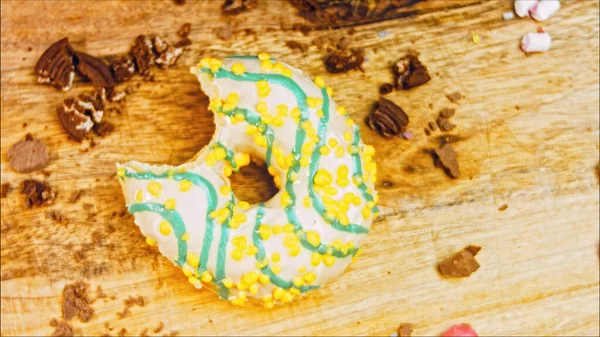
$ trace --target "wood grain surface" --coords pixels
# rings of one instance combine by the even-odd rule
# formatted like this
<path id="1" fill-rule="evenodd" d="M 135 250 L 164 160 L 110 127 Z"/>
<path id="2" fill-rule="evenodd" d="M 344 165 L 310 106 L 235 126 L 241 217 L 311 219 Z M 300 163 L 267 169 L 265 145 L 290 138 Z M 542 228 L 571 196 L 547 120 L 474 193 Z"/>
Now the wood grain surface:
<path id="1" fill-rule="evenodd" d="M 260 1 L 257 8 L 232 18 L 220 16 L 220 1 L 188 1 L 180 7 L 169 1 L 77 1 L 3 1 L 1 15 L 1 180 L 17 186 L 27 178 L 45 179 L 59 191 L 55 205 L 27 210 L 17 190 L 1 201 L 1 335 L 51 335 L 50 318 L 60 318 L 62 286 L 83 279 L 116 298 L 94 302 L 95 316 L 88 322 L 70 321 L 84 335 L 115 334 L 124 327 L 131 336 L 165 323 L 164 333 L 177 331 L 182 335 L 390 335 L 403 322 L 414 323 L 414 335 L 439 335 L 452 324 L 468 322 L 482 335 L 599 335 L 599 185 L 596 169 L 599 159 L 599 3 L 595 1 L 563 1 L 561 10 L 547 22 L 539 23 L 529 19 L 502 20 L 502 13 L 511 10 L 512 1 L 421 1 L 398 18 L 355 26 L 352 46 L 366 48 L 365 70 L 336 75 L 326 73 L 322 60 L 324 53 L 313 47 L 305 54 L 287 49 L 286 40 L 308 42 L 321 35 L 344 36 L 350 28 L 318 29 L 305 36 L 288 28 L 304 21 L 287 1 Z M 354 120 L 362 121 L 378 98 L 378 86 L 392 80 L 391 64 L 410 48 L 418 50 L 433 79 L 423 87 L 387 95 L 408 113 L 413 140 L 384 139 L 363 125 L 362 139 L 376 147 L 382 213 L 367 240 L 362 257 L 337 279 L 291 305 L 268 311 L 251 306 L 237 308 L 210 292 L 194 290 L 180 271 L 147 244 L 125 209 L 114 162 L 131 160 L 175 164 L 186 161 L 210 141 L 214 128 L 206 100 L 189 68 L 203 57 L 266 51 L 312 75 L 321 75 L 334 89 L 334 99 L 347 107 Z M 156 33 L 177 42 L 176 32 L 184 22 L 192 22 L 191 47 L 174 68 L 155 72 L 155 83 L 144 82 L 138 77 L 121 88 L 141 82 L 140 89 L 128 96 L 122 113 L 106 117 L 117 125 L 114 134 L 80 144 L 68 139 L 54 111 L 66 96 L 91 90 L 91 84 L 78 79 L 70 93 L 37 84 L 33 69 L 38 57 L 53 42 L 67 35 L 75 48 L 103 57 L 125 52 L 136 35 Z M 422 131 L 442 107 L 456 107 L 455 145 L 463 177 L 451 181 L 426 152 L 438 146 L 439 130 L 428 137 Z M 7 149 L 29 132 L 46 141 L 53 159 L 47 170 L 51 175 L 16 173 L 8 166 Z M 436 262 L 469 244 L 481 245 L 480 270 L 465 280 L 444 280 L 436 273 Z M 250 168 L 236 175 L 235 192 L 255 201 L 264 200 L 274 193 L 264 170 Z M 526 56 L 518 47 L 521 36 L 542 26 L 554 41 L 550 52 Z M 123 309 L 123 300 L 132 295 L 145 296 L 146 306 L 131 308 L 131 315 L 119 320 L 116 314 Z M 236 32 L 230 41 L 218 40 L 212 31 L 231 22 Z M 59 210 L 68 222 L 62 225 L 46 217 L 47 210 Z M 456 105 L 444 95 L 458 90 L 465 97 Z M 72 192 L 85 191 L 79 202 L 69 203 Z M 480 44 L 472 43 L 472 34 L 479 34 Z"/>

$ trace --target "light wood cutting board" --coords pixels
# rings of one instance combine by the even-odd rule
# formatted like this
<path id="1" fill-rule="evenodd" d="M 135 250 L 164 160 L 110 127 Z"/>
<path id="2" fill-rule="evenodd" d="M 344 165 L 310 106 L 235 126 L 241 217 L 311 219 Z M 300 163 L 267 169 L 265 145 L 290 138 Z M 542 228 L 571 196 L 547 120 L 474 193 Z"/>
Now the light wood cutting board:
<path id="1" fill-rule="evenodd" d="M 199 1 L 177 6 L 173 2 L 109 1 L 96 2 L 2 1 L 1 69 L 1 180 L 16 186 L 26 178 L 45 179 L 59 191 L 55 205 L 25 210 L 17 190 L 1 201 L 1 335 L 50 335 L 49 319 L 59 318 L 63 285 L 84 279 L 116 299 L 94 302 L 96 314 L 89 323 L 71 322 L 86 335 L 115 334 L 124 327 L 131 336 L 164 322 L 164 333 L 176 331 L 183 335 L 390 335 L 401 322 L 414 323 L 415 335 L 438 335 L 453 323 L 468 322 L 482 335 L 599 335 L 599 192 L 596 168 L 599 158 L 599 6 L 597 1 L 563 1 L 563 9 L 542 25 L 530 19 L 502 20 L 502 13 L 511 10 L 511 1 L 429 1 L 409 9 L 405 17 L 357 26 L 352 46 L 366 48 L 365 73 L 327 74 L 321 60 L 324 54 L 313 47 L 305 54 L 291 51 L 284 45 L 287 40 L 308 42 L 321 35 L 343 36 L 349 29 L 315 30 L 308 35 L 279 29 L 304 21 L 286 1 L 261 1 L 259 7 L 232 19 L 220 17 L 220 1 Z M 363 255 L 341 277 L 291 305 L 268 311 L 252 307 L 238 308 L 218 299 L 212 292 L 195 290 L 180 271 L 146 244 L 129 215 L 119 216 L 125 208 L 113 163 L 134 159 L 149 162 L 177 164 L 186 161 L 209 142 L 214 128 L 206 100 L 189 68 L 204 56 L 267 52 L 314 75 L 320 74 L 335 90 L 334 96 L 360 124 L 378 98 L 378 86 L 391 80 L 390 65 L 409 48 L 418 50 L 433 79 L 423 87 L 387 95 L 408 113 L 413 140 L 385 139 L 363 126 L 361 133 L 366 143 L 376 146 L 382 214 L 367 240 Z M 142 82 L 138 91 L 129 95 L 122 114 L 107 117 L 116 124 L 116 131 L 105 138 L 96 138 L 96 147 L 68 140 L 56 117 L 55 109 L 66 96 L 92 89 L 90 83 L 79 81 L 69 94 L 38 84 L 32 70 L 40 54 L 53 42 L 68 35 L 75 48 L 100 57 L 125 52 L 136 35 L 156 33 L 176 42 L 176 32 L 184 22 L 192 22 L 192 48 L 171 70 L 155 71 L 156 83 Z M 422 131 L 442 107 L 456 107 L 456 129 L 451 133 L 461 139 L 454 144 L 462 171 L 461 179 L 450 180 L 424 151 L 435 148 L 440 132 L 428 137 Z M 6 156 L 9 147 L 30 132 L 46 141 L 54 158 L 46 170 L 51 174 L 18 174 L 10 169 Z M 469 244 L 481 245 L 480 270 L 465 280 L 442 280 L 436 272 L 436 262 Z M 272 194 L 264 170 L 248 169 L 235 176 L 235 191 L 245 199 L 264 200 Z M 553 36 L 553 47 L 548 53 L 526 56 L 517 48 L 522 34 L 535 31 L 539 25 Z M 230 20 L 236 30 L 252 29 L 257 34 L 236 33 L 230 41 L 219 41 L 212 32 Z M 129 295 L 145 296 L 147 305 L 131 308 L 131 315 L 119 321 L 116 315 Z M 60 225 L 45 217 L 46 210 L 61 210 L 69 223 Z M 450 103 L 444 95 L 458 90 L 465 96 L 458 104 Z M 69 196 L 76 190 L 85 190 L 78 203 L 69 204 Z M 477 33 L 481 42 L 475 45 L 470 38 Z M 502 212 L 497 209 L 506 202 L 509 208 Z"/>

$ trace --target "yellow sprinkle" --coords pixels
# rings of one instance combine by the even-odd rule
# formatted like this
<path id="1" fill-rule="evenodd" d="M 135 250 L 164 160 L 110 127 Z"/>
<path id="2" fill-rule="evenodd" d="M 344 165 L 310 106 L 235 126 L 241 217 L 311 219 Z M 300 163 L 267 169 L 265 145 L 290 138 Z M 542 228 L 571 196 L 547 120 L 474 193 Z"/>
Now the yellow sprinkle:
<path id="1" fill-rule="evenodd" d="M 276 252 L 274 252 L 271 256 L 271 260 L 274 262 L 279 262 L 280 260 L 280 254 Z"/>
<path id="2" fill-rule="evenodd" d="M 262 61 L 267 60 L 271 59 L 270 58 L 270 55 L 267 53 L 261 53 L 259 54 L 258 55 L 258 59 Z"/>
<path id="3" fill-rule="evenodd" d="M 281 299 L 285 291 L 281 288 L 278 287 L 273 290 L 273 298 L 278 300 Z"/>
<path id="4" fill-rule="evenodd" d="M 268 240 L 272 234 L 272 229 L 270 226 L 264 225 L 260 225 L 258 230 L 259 234 L 260 235 L 262 240 Z"/>
<path id="5" fill-rule="evenodd" d="M 285 67 L 282 63 L 278 62 L 273 65 L 273 70 L 279 73 L 283 73 L 282 72 L 285 68 Z"/>
<path id="6" fill-rule="evenodd" d="M 291 257 L 295 257 L 296 256 L 300 253 L 301 247 L 299 244 L 296 245 L 288 248 L 288 253 Z"/>
<path id="7" fill-rule="evenodd" d="M 228 195 L 231 193 L 231 187 L 227 185 L 223 185 L 220 189 L 220 191 L 222 194 L 227 196 Z"/>
<path id="8" fill-rule="evenodd" d="M 249 292 L 254 295 L 255 294 L 257 293 L 259 288 L 258 284 L 253 284 L 249 286 Z"/>
<path id="9" fill-rule="evenodd" d="M 288 68 L 284 68 L 282 71 L 282 73 L 283 75 L 291 78 L 293 75 L 293 74 L 292 70 Z"/>
<path id="10" fill-rule="evenodd" d="M 307 155 L 307 156 L 312 154 L 314 151 L 315 144 L 311 142 L 308 142 L 303 144 L 301 150 L 302 154 Z"/>
<path id="11" fill-rule="evenodd" d="M 181 240 L 185 242 L 187 242 L 189 240 L 189 236 L 190 236 L 188 232 L 184 233 L 181 237 Z"/>
<path id="12" fill-rule="evenodd" d="M 234 156 L 234 160 L 236 164 L 237 167 L 242 167 L 248 165 L 250 162 L 250 157 L 248 154 L 244 153 L 236 153 Z"/>
<path id="13" fill-rule="evenodd" d="M 317 252 L 313 252 L 311 256 L 311 265 L 316 266 L 318 266 L 320 264 L 321 260 L 321 254 L 320 254 Z"/>
<path id="14" fill-rule="evenodd" d="M 477 34 L 473 34 L 475 35 L 472 35 L 472 40 L 474 44 L 479 44 L 480 40 L 479 36 Z"/>
<path id="15" fill-rule="evenodd" d="M 288 248 L 295 246 L 298 244 L 298 240 L 296 236 L 292 235 L 287 235 L 284 237 L 283 244 L 284 246 Z"/>
<path id="16" fill-rule="evenodd" d="M 323 188 L 324 193 L 330 196 L 334 196 L 338 193 L 338 189 L 332 186 L 327 186 Z"/>
<path id="17" fill-rule="evenodd" d="M 228 279 L 224 279 L 222 282 L 223 286 L 224 286 L 229 289 L 233 286 L 233 282 L 232 281 Z"/>
<path id="18" fill-rule="evenodd" d="M 317 76 L 314 78 L 314 82 L 319 88 L 323 88 L 325 85 L 324 81 L 321 77 Z"/>
<path id="19" fill-rule="evenodd" d="M 188 276 L 188 282 L 195 286 L 199 286 L 200 285 L 200 281 L 194 276 L 190 276 L 189 278 Z"/>
<path id="20" fill-rule="evenodd" d="M 142 190 L 138 190 L 138 191 L 135 196 L 136 201 L 141 202 L 143 198 L 143 194 Z"/>
<path id="21" fill-rule="evenodd" d="M 258 279 L 261 284 L 268 284 L 270 282 L 270 278 L 269 276 L 264 274 L 260 274 Z"/>
<path id="22" fill-rule="evenodd" d="M 334 257 L 331 255 L 323 255 L 323 263 L 328 267 L 332 267 L 335 262 L 335 257 Z"/>
<path id="23" fill-rule="evenodd" d="M 271 89 L 267 87 L 265 88 L 259 88 L 258 91 L 258 96 L 262 98 L 264 98 L 268 96 L 271 92 Z"/>
<path id="24" fill-rule="evenodd" d="M 281 194 L 281 197 L 280 202 L 281 206 L 286 207 L 290 204 L 291 204 L 291 198 L 287 191 L 285 191 Z"/>
<path id="25" fill-rule="evenodd" d="M 212 152 L 208 154 L 206 160 L 207 165 L 212 166 L 216 163 L 216 158 L 213 152 Z"/>
<path id="26" fill-rule="evenodd" d="M 300 286 L 304 285 L 304 279 L 301 277 L 297 277 L 293 279 L 293 284 L 297 287 L 302 287 Z"/>
<path id="27" fill-rule="evenodd" d="M 125 168 L 119 168 L 117 173 L 118 173 L 119 176 L 123 178 L 124 176 L 125 178 Z"/>
<path id="28" fill-rule="evenodd" d="M 268 144 L 266 137 L 260 134 L 258 134 L 254 136 L 254 140 L 256 144 L 264 148 L 266 148 Z"/>
<path id="29" fill-rule="evenodd" d="M 274 306 L 275 305 L 274 302 L 265 302 L 264 304 L 264 308 L 268 309 L 272 309 Z"/>
<path id="30" fill-rule="evenodd" d="M 213 278 L 211 274 L 207 271 L 205 271 L 201 277 L 202 278 L 200 278 L 202 282 L 207 283 L 211 282 Z"/>
<path id="31" fill-rule="evenodd" d="M 215 73 L 222 65 L 222 61 L 218 59 L 212 58 L 209 61 L 210 66 L 211 70 L 213 70 Z"/>
<path id="32" fill-rule="evenodd" d="M 246 253 L 248 255 L 253 256 L 257 254 L 258 252 L 258 248 L 256 246 L 252 245 L 251 245 L 247 248 Z"/>
<path id="33" fill-rule="evenodd" d="M 182 268 L 183 272 L 186 277 L 189 277 L 193 275 L 193 272 L 192 271 L 188 269 Z"/>
<path id="34" fill-rule="evenodd" d="M 219 223 L 223 223 L 230 215 L 231 213 L 229 209 L 225 207 L 222 207 L 218 212 L 217 219 Z"/>
<path id="35" fill-rule="evenodd" d="M 331 96 L 332 96 L 333 92 L 333 89 L 330 87 L 328 86 L 325 88 L 328 95 Z"/>
<path id="36" fill-rule="evenodd" d="M 290 287 L 289 292 L 294 295 L 299 295 L 301 293 L 299 289 L 295 288 L 291 288 Z"/>
<path id="37" fill-rule="evenodd" d="M 227 157 L 227 153 L 224 148 L 218 147 L 213 150 L 213 151 L 217 160 L 221 160 Z"/>
<path id="38" fill-rule="evenodd" d="M 209 213 L 209 217 L 212 219 L 216 218 L 217 216 L 217 212 L 215 211 L 213 211 Z"/>
<path id="39" fill-rule="evenodd" d="M 338 106 L 337 105 L 336 110 L 340 115 L 347 115 L 347 113 L 346 109 L 342 106 Z"/>
<path id="40" fill-rule="evenodd" d="M 208 62 L 210 62 L 210 58 L 202 58 L 198 65 L 199 66 L 204 67 L 208 67 L 210 63 Z"/>
<path id="41" fill-rule="evenodd" d="M 153 196 L 157 197 L 161 194 L 162 190 L 162 185 L 154 181 L 151 181 L 148 185 L 148 190 Z"/>
<path id="42" fill-rule="evenodd" d="M 243 257 L 243 253 L 240 249 L 236 249 L 231 252 L 231 256 L 234 260 L 239 261 L 241 261 Z"/>
<path id="43" fill-rule="evenodd" d="M 268 82 L 265 80 L 261 80 L 257 82 L 256 81 L 256 85 L 258 89 L 264 88 L 268 88 Z"/>
<path id="44" fill-rule="evenodd" d="M 258 128 L 256 126 L 252 125 L 248 125 L 248 126 L 245 131 L 247 135 L 256 135 L 258 132 Z"/>
<path id="45" fill-rule="evenodd" d="M 280 115 L 274 116 L 272 124 L 279 127 L 283 126 L 285 121 L 284 117 Z"/>
<path id="46" fill-rule="evenodd" d="M 242 210 L 248 210 L 250 207 L 249 203 L 244 201 L 241 201 L 238 203 L 238 207 Z"/>
<path id="47" fill-rule="evenodd" d="M 321 186 L 326 186 L 332 183 L 332 177 L 330 173 L 324 169 L 319 169 L 316 173 L 313 180 L 316 185 Z"/>
<path id="48" fill-rule="evenodd" d="M 236 213 L 233 217 L 233 219 L 235 222 L 242 223 L 246 222 L 247 218 L 247 216 L 245 214 L 241 213 Z"/>
<path id="49" fill-rule="evenodd" d="M 307 272 L 303 277 L 305 282 L 309 284 L 313 283 L 316 280 L 317 276 L 314 272 Z"/>
<path id="50" fill-rule="evenodd" d="M 359 206 L 361 204 L 361 200 L 360 197 L 356 196 L 355 196 L 352 202 L 353 202 L 354 205 Z"/>
<path id="51" fill-rule="evenodd" d="M 187 256 L 186 261 L 188 265 L 195 269 L 196 268 L 199 266 L 199 259 L 198 255 L 192 253 L 188 253 Z"/>
<path id="52" fill-rule="evenodd" d="M 256 283 L 258 280 L 259 275 L 255 271 L 251 271 L 246 273 L 245 273 L 242 278 L 243 281 L 248 285 Z"/>
<path id="53" fill-rule="evenodd" d="M 349 184 L 349 180 L 345 178 L 340 178 L 336 179 L 336 184 L 341 187 L 345 187 Z"/>
<path id="54" fill-rule="evenodd" d="M 301 116 L 301 112 L 299 108 L 296 107 L 292 109 L 290 115 L 291 113 L 291 116 L 295 118 L 299 118 Z"/>
<path id="55" fill-rule="evenodd" d="M 187 180 L 182 180 L 179 185 L 179 188 L 181 192 L 185 192 L 191 189 L 192 185 L 191 181 Z"/>
<path id="56" fill-rule="evenodd" d="M 161 234 L 165 235 L 165 236 L 170 234 L 171 232 L 171 226 L 169 222 L 167 221 L 162 221 L 159 226 L 159 230 Z"/>
<path id="57" fill-rule="evenodd" d="M 240 290 L 247 290 L 249 285 L 244 282 L 241 279 L 237 284 L 237 288 Z"/>
<path id="58" fill-rule="evenodd" d="M 276 110 L 278 115 L 287 116 L 288 112 L 288 107 L 284 104 L 280 104 L 276 106 Z"/>
<path id="59" fill-rule="evenodd" d="M 261 269 L 267 266 L 268 264 L 268 259 L 262 259 L 264 260 L 259 260 L 255 262 L 255 265 L 257 269 Z"/>
<path id="60" fill-rule="evenodd" d="M 149 237 L 146 237 L 146 243 L 151 246 L 154 246 L 156 243 L 157 242 L 153 239 Z"/>
<path id="61" fill-rule="evenodd" d="M 247 238 L 244 236 L 238 236 L 237 239 L 237 246 L 242 249 L 246 248 L 247 244 Z M 233 240 L 232 243 L 234 243 Z"/>
<path id="62" fill-rule="evenodd" d="M 245 68 L 243 64 L 241 63 L 236 63 L 232 65 L 231 70 L 234 74 L 239 75 L 243 74 L 245 72 Z"/>
<path id="63" fill-rule="evenodd" d="M 300 273 L 304 273 L 306 270 L 307 269 L 306 266 L 303 265 L 299 267 L 298 270 Z"/>
<path id="64" fill-rule="evenodd" d="M 283 232 L 287 233 L 289 234 L 294 233 L 295 227 L 293 224 L 286 224 L 283 228 Z"/>
<path id="65" fill-rule="evenodd" d="M 305 196 L 303 200 L 303 204 L 306 208 L 310 208 L 311 206 L 311 200 L 309 196 Z"/>
<path id="66" fill-rule="evenodd" d="M 307 97 L 306 99 L 306 103 L 309 107 L 314 109 L 317 108 L 317 99 L 312 97 Z"/>
<path id="67" fill-rule="evenodd" d="M 340 223 L 344 226 L 350 225 L 349 224 L 349 220 L 348 216 L 344 213 L 339 213 L 338 215 L 338 219 Z"/>
<path id="68" fill-rule="evenodd" d="M 175 209 L 176 205 L 176 203 L 175 199 L 171 198 L 170 198 L 166 200 L 164 204 L 164 207 L 170 210 L 171 210 Z"/>
<path id="69" fill-rule="evenodd" d="M 260 114 L 268 112 L 268 108 L 266 103 L 264 102 L 260 102 L 256 104 L 256 109 Z"/>
<path id="70" fill-rule="evenodd" d="M 344 148 L 340 145 L 338 145 L 335 150 L 336 157 L 340 158 L 343 157 L 344 153 Z"/>
<path id="71" fill-rule="evenodd" d="M 293 295 L 289 292 L 284 292 L 281 298 L 281 302 L 284 303 L 288 303 L 292 301 L 293 297 Z"/>
<path id="72" fill-rule="evenodd" d="M 354 124 L 354 123 L 353 119 L 349 118 L 346 121 L 346 123 L 348 127 L 352 127 Z"/>
<path id="73" fill-rule="evenodd" d="M 274 264 L 271 268 L 272 272 L 275 274 L 279 274 L 281 271 L 281 265 L 279 264 Z"/>
<path id="74" fill-rule="evenodd" d="M 349 132 L 344 132 L 343 136 L 344 140 L 347 140 L 345 141 L 350 142 L 352 139 L 352 134 Z"/>
<path id="75" fill-rule="evenodd" d="M 321 118 L 325 115 L 324 114 L 323 110 L 320 109 L 316 111 L 316 115 L 320 118 Z"/>
<path id="76" fill-rule="evenodd" d="M 231 166 L 230 167 L 228 163 L 227 165 L 224 165 L 223 170 L 223 175 L 227 177 L 231 176 L 233 172 Z"/>
<path id="77" fill-rule="evenodd" d="M 273 65 L 272 61 L 268 60 L 263 60 L 261 63 L 261 68 L 264 70 L 271 70 L 273 69 Z"/>
<path id="78" fill-rule="evenodd" d="M 328 145 L 332 148 L 334 148 L 338 145 L 338 141 L 336 139 L 332 138 L 328 141 Z"/>
<path id="79" fill-rule="evenodd" d="M 273 234 L 277 235 L 281 233 L 282 231 L 282 226 L 278 224 L 277 224 L 273 226 Z"/>
<path id="80" fill-rule="evenodd" d="M 299 162 L 302 167 L 306 167 L 309 166 L 310 162 L 310 160 L 308 156 L 303 156 L 301 157 Z"/>
<path id="81" fill-rule="evenodd" d="M 326 146 L 321 146 L 319 150 L 320 154 L 324 156 L 328 155 L 330 152 L 330 148 Z"/>
<path id="82" fill-rule="evenodd" d="M 320 243 L 320 235 L 318 232 L 314 231 L 307 231 L 306 234 L 307 241 L 313 246 L 317 247 Z"/>

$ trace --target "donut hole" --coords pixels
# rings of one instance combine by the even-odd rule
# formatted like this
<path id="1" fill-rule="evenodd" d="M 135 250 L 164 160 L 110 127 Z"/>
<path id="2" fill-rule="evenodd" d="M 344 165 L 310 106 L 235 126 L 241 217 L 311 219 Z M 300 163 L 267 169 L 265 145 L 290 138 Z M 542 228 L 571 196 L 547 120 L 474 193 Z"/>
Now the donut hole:
<path id="1" fill-rule="evenodd" d="M 253 159 L 250 164 L 240 168 L 239 172 L 235 172 L 229 177 L 231 182 L 231 187 L 234 193 L 239 200 L 245 201 L 251 204 L 255 204 L 268 201 L 270 199 L 279 191 L 274 182 L 273 177 L 269 173 L 265 164 L 259 161 Z"/>

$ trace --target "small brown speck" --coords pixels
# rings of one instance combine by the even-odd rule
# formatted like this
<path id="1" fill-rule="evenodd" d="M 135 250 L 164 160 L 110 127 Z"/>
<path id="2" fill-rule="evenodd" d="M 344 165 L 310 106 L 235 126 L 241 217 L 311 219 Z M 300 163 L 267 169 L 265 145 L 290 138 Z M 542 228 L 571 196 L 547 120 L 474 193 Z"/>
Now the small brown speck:
<path id="1" fill-rule="evenodd" d="M 118 336 L 120 337 L 124 337 L 126 335 L 127 331 L 127 329 L 126 328 L 122 328 L 118 333 Z"/>
<path id="2" fill-rule="evenodd" d="M 501 205 L 498 209 L 499 211 L 503 211 L 507 209 L 508 208 L 508 204 L 504 203 L 506 204 Z"/>
<path id="3" fill-rule="evenodd" d="M 158 325 L 153 331 L 155 334 L 160 332 L 162 331 L 164 327 L 164 324 L 161 320 Z"/>

